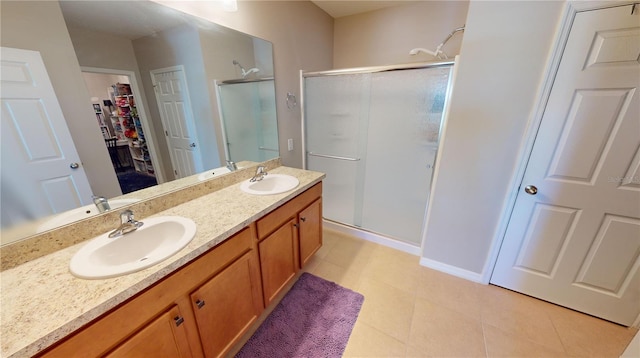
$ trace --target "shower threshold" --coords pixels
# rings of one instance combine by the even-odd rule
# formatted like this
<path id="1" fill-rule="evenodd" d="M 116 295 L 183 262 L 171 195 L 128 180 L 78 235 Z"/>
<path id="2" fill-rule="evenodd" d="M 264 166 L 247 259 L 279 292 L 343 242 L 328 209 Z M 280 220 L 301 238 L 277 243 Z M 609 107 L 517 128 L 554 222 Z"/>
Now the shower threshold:
<path id="1" fill-rule="evenodd" d="M 398 239 L 391 238 L 378 233 L 372 232 L 362 228 L 341 223 L 329 219 L 323 218 L 323 227 L 335 231 L 357 237 L 361 239 L 379 244 L 385 246 L 417 256 L 421 256 L 421 249 L 419 245 L 398 240 Z"/>

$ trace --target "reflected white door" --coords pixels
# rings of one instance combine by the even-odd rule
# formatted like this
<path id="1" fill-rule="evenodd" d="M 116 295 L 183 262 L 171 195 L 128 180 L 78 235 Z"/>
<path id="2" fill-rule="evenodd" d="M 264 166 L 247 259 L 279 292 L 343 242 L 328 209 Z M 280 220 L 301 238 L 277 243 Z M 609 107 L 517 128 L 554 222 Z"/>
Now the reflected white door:
<path id="1" fill-rule="evenodd" d="M 45 67 L 39 52 L 2 47 L 1 71 L 0 75 L 1 91 L 1 166 L 2 170 L 1 187 L 2 226 L 5 227 L 68 210 L 91 203 L 91 189 Z"/>
<path id="2" fill-rule="evenodd" d="M 631 325 L 640 312 L 640 105 L 638 89 L 640 85 L 640 14 L 632 15 L 631 5 L 577 13 L 559 67 L 491 280 L 495 284 L 625 325 Z"/>
<path id="3" fill-rule="evenodd" d="M 176 179 L 192 175 L 204 171 L 197 139 L 193 114 L 184 70 L 182 66 L 175 67 L 160 69 L 151 71 L 151 75 L 162 122 Z"/>

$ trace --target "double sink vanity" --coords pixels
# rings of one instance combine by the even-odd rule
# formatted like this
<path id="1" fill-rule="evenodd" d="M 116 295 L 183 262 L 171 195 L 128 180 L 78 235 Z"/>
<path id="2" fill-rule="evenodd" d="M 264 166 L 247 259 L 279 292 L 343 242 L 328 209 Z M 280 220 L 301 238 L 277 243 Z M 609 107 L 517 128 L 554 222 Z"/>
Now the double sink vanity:
<path id="1" fill-rule="evenodd" d="M 51 357 L 126 356 L 175 356 L 214 357 L 226 355 L 256 323 L 265 309 L 281 296 L 299 271 L 322 245 L 322 173 L 279 166 L 279 159 L 267 162 L 268 174 L 261 181 L 249 181 L 257 168 L 251 167 L 208 180 L 50 232 L 47 237 L 63 248 L 19 262 L 20 254 L 3 255 L 2 288 L 2 357 L 41 356 Z M 118 214 L 129 207 L 143 224 L 136 231 L 110 238 L 108 234 L 119 225 Z M 28 243 L 22 243 L 20 250 L 29 251 Z M 111 231 L 103 230 L 110 221 Z M 163 210 L 153 211 L 154 206 Z"/>

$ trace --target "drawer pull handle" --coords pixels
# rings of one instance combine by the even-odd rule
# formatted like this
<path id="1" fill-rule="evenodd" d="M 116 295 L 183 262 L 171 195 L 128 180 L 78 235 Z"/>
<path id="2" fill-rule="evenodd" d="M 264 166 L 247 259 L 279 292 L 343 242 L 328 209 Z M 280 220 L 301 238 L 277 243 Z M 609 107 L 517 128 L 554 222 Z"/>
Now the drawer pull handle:
<path id="1" fill-rule="evenodd" d="M 174 319 L 176 326 L 180 326 L 184 321 L 184 318 L 179 316 L 175 316 L 177 317 L 174 317 Z"/>
<path id="2" fill-rule="evenodd" d="M 197 300 L 196 303 L 197 307 L 200 309 L 205 305 L 205 301 L 201 300 Z"/>

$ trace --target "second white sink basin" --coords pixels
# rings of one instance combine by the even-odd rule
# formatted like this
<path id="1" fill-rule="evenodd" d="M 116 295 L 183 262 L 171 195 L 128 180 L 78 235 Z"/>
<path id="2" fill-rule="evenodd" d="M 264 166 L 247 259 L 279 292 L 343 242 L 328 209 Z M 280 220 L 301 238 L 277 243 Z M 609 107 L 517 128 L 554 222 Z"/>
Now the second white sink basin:
<path id="1" fill-rule="evenodd" d="M 72 258 L 70 264 L 70 270 L 72 274 L 80 278 L 91 279 L 110 278 L 138 271 L 156 264 L 168 258 L 186 246 L 194 238 L 196 231 L 196 224 L 190 219 L 177 216 L 164 216 L 141 220 L 145 224 L 133 232 L 114 238 L 108 238 L 108 232 L 93 239 L 80 249 Z"/>
<path id="2" fill-rule="evenodd" d="M 48 220 L 39 225 L 37 229 L 38 233 L 53 229 L 61 226 L 99 214 L 97 207 L 93 203 L 85 206 L 78 208 L 53 216 Z M 109 204 L 112 210 L 138 202 L 140 199 L 130 198 L 128 199 L 119 199 L 109 200 Z"/>
<path id="3" fill-rule="evenodd" d="M 250 194 L 259 195 L 270 195 L 282 193 L 293 189 L 297 187 L 300 181 L 295 177 L 284 174 L 273 174 L 269 173 L 261 180 L 253 182 L 247 180 L 241 183 L 240 188 L 243 191 Z"/>

